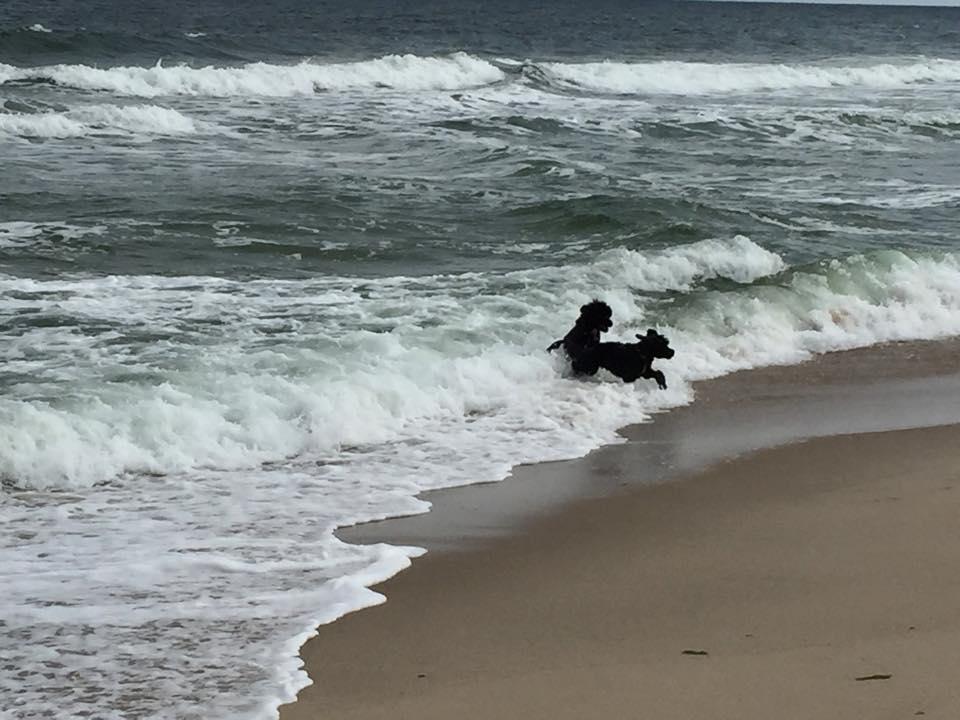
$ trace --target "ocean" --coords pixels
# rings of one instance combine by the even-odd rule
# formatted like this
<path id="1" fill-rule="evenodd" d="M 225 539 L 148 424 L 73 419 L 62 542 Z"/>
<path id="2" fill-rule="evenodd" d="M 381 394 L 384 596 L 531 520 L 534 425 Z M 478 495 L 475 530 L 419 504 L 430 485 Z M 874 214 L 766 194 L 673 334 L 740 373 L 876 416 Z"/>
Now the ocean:
<path id="1" fill-rule="evenodd" d="M 960 9 L 679 2 L 468 2 L 464 0 L 305 2 L 7 0 L 0 8 L 0 320 L 0 716 L 7 718 L 157 718 L 234 720 L 270 718 L 308 682 L 296 652 L 317 625 L 384 599 L 367 587 L 407 567 L 419 548 L 343 543 L 336 527 L 429 510 L 421 491 L 507 478 L 515 464 L 571 458 L 620 439 L 616 429 L 694 401 L 690 383 L 745 368 L 797 362 L 831 350 L 960 334 Z M 562 359 L 543 350 L 570 328 L 581 303 L 596 297 L 613 306 L 613 340 L 656 327 L 669 337 L 677 357 L 659 363 L 671 386 L 570 377 Z"/>

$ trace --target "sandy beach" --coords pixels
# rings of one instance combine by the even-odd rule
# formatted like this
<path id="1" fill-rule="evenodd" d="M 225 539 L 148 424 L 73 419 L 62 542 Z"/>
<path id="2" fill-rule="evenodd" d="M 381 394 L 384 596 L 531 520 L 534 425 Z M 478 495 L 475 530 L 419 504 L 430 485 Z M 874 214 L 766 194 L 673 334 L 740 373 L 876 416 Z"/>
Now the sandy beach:
<path id="1" fill-rule="evenodd" d="M 349 530 L 350 538 L 419 541 L 433 551 L 378 588 L 388 602 L 324 626 L 301 652 L 314 683 L 280 711 L 284 720 L 324 718 L 555 718 L 758 719 L 960 717 L 960 568 L 960 426 L 944 424 L 959 405 L 954 343 L 933 343 L 836 354 L 802 366 L 753 371 L 706 383 L 698 391 L 698 403 L 624 432 L 630 441 L 574 462 L 519 468 L 504 485 L 440 493 L 430 515 Z M 519 500 L 509 522 L 494 523 L 504 502 L 479 499 L 497 494 Z M 561 500 L 535 508 L 531 483 L 539 483 L 541 498 L 555 488 Z M 593 478 L 596 492 L 584 493 L 584 477 Z"/>

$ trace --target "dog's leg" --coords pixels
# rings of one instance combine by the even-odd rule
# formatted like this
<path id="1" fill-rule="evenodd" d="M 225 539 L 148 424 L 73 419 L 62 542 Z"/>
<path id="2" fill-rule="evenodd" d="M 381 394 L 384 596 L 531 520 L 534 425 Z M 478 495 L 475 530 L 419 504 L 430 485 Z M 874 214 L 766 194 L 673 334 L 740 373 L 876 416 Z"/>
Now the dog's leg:
<path id="1" fill-rule="evenodd" d="M 586 354 L 573 360 L 571 364 L 573 370 L 576 375 L 585 375 L 594 376 L 598 371 L 600 366 L 599 363 L 592 353 L 586 353 Z"/>
<path id="2" fill-rule="evenodd" d="M 646 379 L 655 379 L 660 389 L 667 389 L 667 385 L 664 374 L 661 371 L 653 369 L 652 367 L 648 367 L 642 376 Z"/>

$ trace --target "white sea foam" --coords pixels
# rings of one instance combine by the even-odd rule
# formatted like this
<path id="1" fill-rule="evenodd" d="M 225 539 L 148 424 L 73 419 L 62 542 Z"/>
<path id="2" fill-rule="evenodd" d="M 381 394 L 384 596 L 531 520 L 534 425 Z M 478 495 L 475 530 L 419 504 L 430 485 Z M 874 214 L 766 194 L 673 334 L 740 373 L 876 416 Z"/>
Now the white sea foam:
<path id="1" fill-rule="evenodd" d="M 64 112 L 22 113 L 0 113 L 0 135 L 4 134 L 28 138 L 65 138 L 86 136 L 96 134 L 153 135 L 191 135 L 201 131 L 216 130 L 209 123 L 196 121 L 173 109 L 152 105 L 119 106 L 113 105 L 83 106 Z"/>
<path id="2" fill-rule="evenodd" d="M 31 25 L 28 29 L 35 32 L 46 33 L 50 33 L 53 31 L 36 22 L 35 24 Z"/>
<path id="3" fill-rule="evenodd" d="M 608 61 L 585 63 L 544 63 L 540 66 L 551 80 L 588 90 L 607 93 L 691 95 L 729 93 L 750 93 L 766 90 L 792 90 L 821 89 L 839 87 L 881 89 L 895 88 L 918 83 L 955 83 L 960 81 L 960 61 L 935 59 L 918 59 L 898 64 L 886 62 L 871 65 L 807 64 L 767 64 L 706 63 L 669 61 L 630 63 Z"/>
<path id="4" fill-rule="evenodd" d="M 81 122 L 72 119 L 61 113 L 49 113 L 45 114 L 0 114 L 0 133 L 24 137 L 38 137 L 61 138 L 82 136 L 88 132 L 88 126 Z"/>
<path id="5" fill-rule="evenodd" d="M 891 194 L 887 195 L 878 195 L 866 198 L 823 196 L 808 198 L 806 202 L 841 205 L 863 205 L 871 207 L 903 209 L 916 209 L 950 205 L 960 205 L 960 188 L 952 187 L 937 187 L 919 186 L 921 187 L 899 189 Z"/>
<path id="6" fill-rule="evenodd" d="M 365 586 L 406 566 L 415 549 L 344 545 L 331 534 L 336 525 L 426 510 L 416 494 L 424 489 L 503 478 L 516 463 L 575 456 L 616 439 L 615 428 L 691 398 L 688 382 L 760 364 L 793 362 L 814 353 L 892 340 L 960 333 L 960 257 L 951 253 L 916 255 L 887 251 L 790 269 L 779 256 L 740 236 L 650 252 L 612 249 L 585 263 L 498 274 L 477 273 L 411 278 L 236 281 L 207 277 L 122 277 L 37 280 L 0 276 L 0 310 L 21 321 L 4 334 L 0 348 L 5 373 L 20 378 L 0 400 L 0 475 L 16 484 L 0 495 L 5 601 L 4 655 L 20 674 L 0 676 L 0 689 L 21 719 L 96 705 L 99 716 L 267 718 L 305 682 L 295 651 L 316 624 L 383 599 Z M 654 324 L 669 334 L 678 356 L 661 364 L 672 385 L 666 392 L 601 377 L 589 383 L 564 377 L 562 360 L 543 352 L 599 287 L 612 307 L 620 338 Z M 46 694 L 49 686 L 72 688 L 68 698 Z M 12 231 L 29 240 L 33 229 L 19 226 Z"/>
<path id="7" fill-rule="evenodd" d="M 121 95 L 152 97 L 167 95 L 234 96 L 279 96 L 311 95 L 317 92 L 363 88 L 388 88 L 400 91 L 419 90 L 452 90 L 479 86 L 501 81 L 505 74 L 489 62 L 463 53 L 442 57 L 423 57 L 412 55 L 391 55 L 372 60 L 349 63 L 323 64 L 305 61 L 294 65 L 281 65 L 259 62 L 237 67 L 213 67 L 165 66 L 159 62 L 153 67 L 123 67 L 101 68 L 82 65 L 63 65 L 29 68 L 0 65 L 0 82 L 15 79 L 41 79 L 76 88 L 107 91 Z"/>
<path id="8" fill-rule="evenodd" d="M 922 183 L 885 182 L 874 184 L 869 194 L 821 194 L 808 187 L 778 187 L 770 191 L 748 191 L 743 194 L 747 197 L 789 197 L 793 202 L 812 205 L 858 206 L 887 209 L 918 209 L 960 205 L 960 189 L 950 185 L 934 185 Z M 940 234 L 923 231 L 913 231 L 919 236 L 934 237 Z M 889 231 L 868 229 L 869 233 L 889 234 Z M 826 229 L 838 227 L 828 223 L 822 226 Z"/>
<path id="9" fill-rule="evenodd" d="M 927 138 L 931 136 L 952 137 L 960 133 L 960 114 L 940 111 L 899 111 L 841 104 L 833 107 L 809 107 L 735 105 L 705 109 L 701 107 L 682 108 L 675 111 L 662 111 L 637 119 L 641 130 L 651 127 L 670 127 L 685 130 L 693 134 L 731 137 L 739 135 L 755 143 L 765 142 L 786 145 L 816 140 L 845 145 L 873 146 L 897 137 Z"/>
<path id="10" fill-rule="evenodd" d="M 0 223 L 0 248 L 35 247 L 39 245 L 48 246 L 58 243 L 71 242 L 90 235 L 101 235 L 107 228 L 102 225 L 81 226 L 68 223 L 36 223 L 24 221 L 7 221 Z"/>

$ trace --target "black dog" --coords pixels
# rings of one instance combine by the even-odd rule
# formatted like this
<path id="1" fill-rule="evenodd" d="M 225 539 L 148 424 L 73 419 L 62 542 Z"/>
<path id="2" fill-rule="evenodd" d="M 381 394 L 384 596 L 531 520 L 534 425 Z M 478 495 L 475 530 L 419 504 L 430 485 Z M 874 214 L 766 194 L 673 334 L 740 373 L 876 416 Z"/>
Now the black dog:
<path id="1" fill-rule="evenodd" d="M 580 314 L 573 327 L 561 340 L 557 340 L 547 348 L 548 353 L 562 346 L 570 359 L 573 370 L 576 374 L 595 374 L 599 367 L 596 357 L 597 348 L 601 345 L 600 336 L 612 327 L 612 310 L 605 302 L 594 300 L 580 307 Z"/>
<path id="2" fill-rule="evenodd" d="M 640 342 L 634 343 L 606 342 L 598 344 L 591 354 L 599 367 L 602 367 L 626 382 L 632 382 L 639 378 L 655 379 L 660 389 L 666 389 L 667 385 L 663 373 L 652 368 L 653 359 L 671 359 L 676 352 L 669 346 L 669 340 L 652 328 L 647 330 L 646 335 L 635 335 Z"/>

